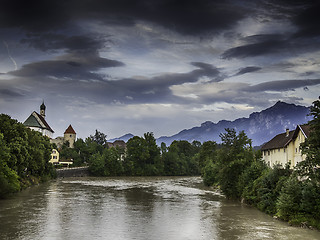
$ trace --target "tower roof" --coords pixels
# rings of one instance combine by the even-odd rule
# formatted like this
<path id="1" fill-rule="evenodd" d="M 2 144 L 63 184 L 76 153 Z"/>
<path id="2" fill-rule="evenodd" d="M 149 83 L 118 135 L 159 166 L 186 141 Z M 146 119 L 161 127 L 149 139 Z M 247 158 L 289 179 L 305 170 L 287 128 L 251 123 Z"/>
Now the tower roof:
<path id="1" fill-rule="evenodd" d="M 40 107 L 40 110 L 45 110 L 46 108 L 45 103 L 44 105 L 44 100 Z"/>
<path id="2" fill-rule="evenodd" d="M 72 126 L 71 127 L 71 123 L 68 128 L 65 130 L 64 134 L 76 134 L 76 133 Z"/>

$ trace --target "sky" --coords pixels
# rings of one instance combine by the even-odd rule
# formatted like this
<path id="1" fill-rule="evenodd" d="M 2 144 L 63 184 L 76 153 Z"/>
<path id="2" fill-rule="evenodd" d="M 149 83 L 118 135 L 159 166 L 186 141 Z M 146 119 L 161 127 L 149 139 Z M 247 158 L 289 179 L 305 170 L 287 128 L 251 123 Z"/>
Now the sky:
<path id="1" fill-rule="evenodd" d="M 43 100 L 46 106 L 46 120 L 55 132 L 54 137 L 61 136 L 70 123 L 77 133 L 77 137 L 85 138 L 95 133 L 96 129 L 106 134 L 108 139 L 122 136 L 127 133 L 141 136 L 146 132 L 153 132 L 155 137 L 169 136 L 207 121 L 234 120 L 240 117 L 248 117 L 250 113 L 260 111 L 273 105 L 279 100 L 309 107 L 320 96 L 320 1 L 260 0 L 100 0 L 29 0 L 1 0 L 0 15 L 0 113 L 5 113 L 23 123 L 33 111 L 38 111 Z"/>

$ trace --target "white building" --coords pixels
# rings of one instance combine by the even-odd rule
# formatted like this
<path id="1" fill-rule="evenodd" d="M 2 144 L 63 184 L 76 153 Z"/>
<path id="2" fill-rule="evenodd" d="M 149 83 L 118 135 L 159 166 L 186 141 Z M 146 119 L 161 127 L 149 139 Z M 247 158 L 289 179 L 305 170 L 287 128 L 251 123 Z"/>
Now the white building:
<path id="1" fill-rule="evenodd" d="M 46 121 L 45 118 L 45 111 L 46 107 L 43 102 L 40 107 L 40 114 L 39 114 L 36 112 L 35 111 L 31 113 L 31 115 L 27 118 L 23 124 L 27 127 L 31 129 L 42 133 L 42 135 L 52 138 L 52 136 L 54 132 Z"/>
<path id="2" fill-rule="evenodd" d="M 263 145 L 261 149 L 262 153 L 262 157 L 265 162 L 271 167 L 276 164 L 279 164 L 283 166 L 289 164 L 291 168 L 295 167 L 299 162 L 304 161 L 306 156 L 301 154 L 301 144 L 308 138 L 310 133 L 310 129 L 309 125 L 298 125 L 295 130 L 289 131 L 289 129 L 284 133 L 276 135 L 273 139 Z"/>

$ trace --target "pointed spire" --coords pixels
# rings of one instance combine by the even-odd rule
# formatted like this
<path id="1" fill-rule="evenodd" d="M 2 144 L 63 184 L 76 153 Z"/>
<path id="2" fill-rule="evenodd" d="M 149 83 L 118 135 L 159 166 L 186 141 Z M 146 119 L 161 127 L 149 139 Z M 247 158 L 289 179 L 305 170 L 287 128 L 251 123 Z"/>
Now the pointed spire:
<path id="1" fill-rule="evenodd" d="M 64 134 L 76 134 L 76 133 L 72 126 L 71 127 L 71 123 L 68 128 L 65 130 Z"/>
<path id="2" fill-rule="evenodd" d="M 40 114 L 44 119 L 45 117 L 45 113 L 46 107 L 44 103 L 44 99 L 40 107 Z"/>

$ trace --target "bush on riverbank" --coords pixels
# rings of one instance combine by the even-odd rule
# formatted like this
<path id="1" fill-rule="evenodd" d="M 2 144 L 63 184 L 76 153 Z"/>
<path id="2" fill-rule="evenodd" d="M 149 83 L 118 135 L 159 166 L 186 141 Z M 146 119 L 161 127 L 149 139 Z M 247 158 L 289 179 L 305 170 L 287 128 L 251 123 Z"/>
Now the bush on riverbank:
<path id="1" fill-rule="evenodd" d="M 41 135 L 41 133 L 31 130 L 9 116 L 4 114 L 0 114 L 0 198 L 3 198 L 12 193 L 16 192 L 33 184 L 36 184 L 41 181 L 54 177 L 55 172 L 51 163 L 49 163 L 51 151 L 51 145 L 48 138 Z"/>

